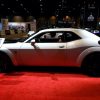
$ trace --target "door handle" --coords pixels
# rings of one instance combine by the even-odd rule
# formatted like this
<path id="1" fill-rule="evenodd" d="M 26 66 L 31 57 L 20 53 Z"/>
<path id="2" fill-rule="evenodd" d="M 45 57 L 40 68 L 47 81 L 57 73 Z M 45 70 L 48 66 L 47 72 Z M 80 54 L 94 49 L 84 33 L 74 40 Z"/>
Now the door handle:
<path id="1" fill-rule="evenodd" d="M 59 48 L 64 48 L 63 44 L 62 46 L 59 46 Z"/>

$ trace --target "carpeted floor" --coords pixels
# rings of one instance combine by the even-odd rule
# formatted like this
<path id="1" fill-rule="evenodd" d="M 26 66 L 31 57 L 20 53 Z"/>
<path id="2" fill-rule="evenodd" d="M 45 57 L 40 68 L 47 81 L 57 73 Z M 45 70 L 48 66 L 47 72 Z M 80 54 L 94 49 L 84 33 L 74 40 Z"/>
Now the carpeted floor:
<path id="1" fill-rule="evenodd" d="M 51 72 L 46 71 L 48 72 L 24 71 L 18 71 L 16 72 L 15 72 L 7 74 L 0 74 L 0 100 L 100 100 L 100 78 L 90 77 L 86 75 L 84 75 L 80 73 L 75 73 Z"/>

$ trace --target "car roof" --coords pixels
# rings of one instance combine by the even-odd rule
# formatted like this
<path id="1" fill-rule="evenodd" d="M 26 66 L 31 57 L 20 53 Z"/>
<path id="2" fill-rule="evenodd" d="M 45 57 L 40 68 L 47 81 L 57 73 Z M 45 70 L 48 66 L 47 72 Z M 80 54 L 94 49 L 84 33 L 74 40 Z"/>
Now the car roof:
<path id="1" fill-rule="evenodd" d="M 83 38 L 97 38 L 99 37 L 95 35 L 88 31 L 84 29 L 76 28 L 52 28 L 48 29 L 40 30 L 39 33 L 44 32 L 48 32 L 51 31 L 52 32 L 59 31 L 57 32 L 62 31 L 70 31 L 76 33 L 78 35 Z"/>
<path id="2" fill-rule="evenodd" d="M 39 31 L 39 32 L 52 31 L 67 31 L 65 30 L 70 31 L 75 30 L 79 30 L 81 29 L 71 28 L 51 28 L 47 29 L 44 29 Z"/>

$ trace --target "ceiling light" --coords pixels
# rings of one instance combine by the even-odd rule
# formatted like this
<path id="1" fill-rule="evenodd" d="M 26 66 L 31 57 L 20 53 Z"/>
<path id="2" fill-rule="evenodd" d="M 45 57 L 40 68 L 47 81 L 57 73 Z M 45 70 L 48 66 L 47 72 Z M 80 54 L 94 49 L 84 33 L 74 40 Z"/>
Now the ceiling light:
<path id="1" fill-rule="evenodd" d="M 26 8 L 23 9 L 26 10 Z"/>
<path id="2" fill-rule="evenodd" d="M 40 4 L 41 7 L 44 5 Z"/>
<path id="3" fill-rule="evenodd" d="M 58 6 L 61 7 L 61 5 Z"/>
<path id="4" fill-rule="evenodd" d="M 22 2 L 20 5 L 23 6 Z"/>
<path id="5" fill-rule="evenodd" d="M 1 4 L 1 6 L 4 6 L 4 4 Z"/>
<path id="6" fill-rule="evenodd" d="M 15 13 L 14 9 L 12 12 Z"/>
<path id="7" fill-rule="evenodd" d="M 7 9 L 10 10 L 10 8 Z"/>

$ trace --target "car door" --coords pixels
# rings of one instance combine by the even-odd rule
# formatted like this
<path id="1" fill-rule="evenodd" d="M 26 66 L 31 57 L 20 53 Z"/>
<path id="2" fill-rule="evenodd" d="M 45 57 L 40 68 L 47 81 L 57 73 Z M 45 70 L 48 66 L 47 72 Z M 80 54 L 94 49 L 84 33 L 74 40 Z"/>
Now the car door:
<path id="1" fill-rule="evenodd" d="M 56 34 L 57 34 L 55 38 L 54 37 L 52 38 L 48 36 L 48 32 L 44 32 L 46 33 L 40 33 L 43 34 L 32 39 L 34 40 L 35 38 L 35 44 L 34 42 L 33 46 L 31 42 L 25 43 L 24 42 L 20 49 L 21 53 L 20 51 L 21 58 L 23 62 L 23 65 L 32 66 L 36 65 L 37 66 L 64 66 L 66 63 L 66 42 L 63 42 L 59 41 L 59 36 L 57 36 L 62 34 L 63 33 L 56 32 Z M 50 33 L 54 34 L 53 32 Z"/>
<path id="2" fill-rule="evenodd" d="M 78 57 L 85 48 L 84 46 L 83 48 L 81 42 L 82 44 L 81 39 L 81 37 L 76 34 L 75 33 L 70 31 L 66 31 L 64 35 L 65 35 L 65 39 L 67 47 L 66 48 L 66 52 L 67 56 L 66 63 L 67 66 L 77 66 L 77 59 Z"/>

